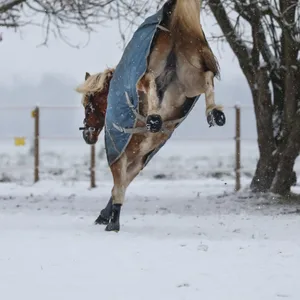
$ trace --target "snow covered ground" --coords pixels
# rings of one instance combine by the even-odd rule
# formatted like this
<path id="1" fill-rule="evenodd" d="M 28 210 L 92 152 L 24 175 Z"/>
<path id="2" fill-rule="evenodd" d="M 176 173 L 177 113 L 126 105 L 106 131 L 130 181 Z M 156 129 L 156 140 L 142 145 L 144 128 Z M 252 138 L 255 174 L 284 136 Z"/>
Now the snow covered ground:
<path id="1" fill-rule="evenodd" d="M 90 190 L 88 182 L 88 160 L 89 148 L 81 143 L 42 143 L 41 159 L 42 163 L 41 182 L 32 185 L 32 159 L 27 148 L 14 148 L 10 145 L 0 145 L 0 163 L 2 181 L 0 187 L 0 299 L 9 300 L 25 299 L 36 300 L 101 298 L 119 300 L 164 300 L 168 299 L 247 300 L 300 299 L 299 275 L 300 263 L 300 205 L 278 202 L 274 197 L 262 198 L 249 196 L 247 189 L 257 158 L 256 144 L 243 142 L 242 155 L 243 174 L 242 181 L 244 190 L 234 195 L 234 143 L 193 141 L 185 142 L 174 140 L 167 144 L 129 188 L 121 217 L 121 230 L 118 234 L 105 232 L 103 227 L 94 225 L 93 221 L 108 200 L 112 185 L 111 178 L 104 156 L 97 160 L 97 188 Z M 300 193 L 299 186 L 293 190 Z"/>

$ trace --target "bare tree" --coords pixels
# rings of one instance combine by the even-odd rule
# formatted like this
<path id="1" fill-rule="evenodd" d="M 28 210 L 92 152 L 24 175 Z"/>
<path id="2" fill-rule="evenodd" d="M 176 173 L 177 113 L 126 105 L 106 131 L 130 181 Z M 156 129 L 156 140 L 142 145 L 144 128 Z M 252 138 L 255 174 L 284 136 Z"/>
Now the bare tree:
<path id="1" fill-rule="evenodd" d="M 291 186 L 296 180 L 293 168 L 295 160 L 300 150 L 300 113 L 299 109 L 300 93 L 300 61 L 298 57 L 300 46 L 300 31 L 299 24 L 300 12 L 298 0 L 205 0 L 205 3 L 213 14 L 226 40 L 235 54 L 242 70 L 248 82 L 252 95 L 255 111 L 257 124 L 258 142 L 260 156 L 251 186 L 253 191 L 270 191 L 281 194 L 289 193 Z"/>
<path id="2" fill-rule="evenodd" d="M 69 43 L 64 33 L 70 26 L 75 26 L 88 34 L 95 30 L 108 21 L 115 20 L 119 20 L 119 28 L 124 42 L 126 38 L 125 34 L 126 30 L 130 33 L 130 29 L 134 26 L 140 23 L 141 19 L 159 4 L 165 1 L 159 0 L 160 1 L 153 0 L 149 1 L 137 0 L 0 0 L 0 27 L 4 27 L 19 30 L 24 26 L 33 25 L 43 27 L 45 33 L 44 42 L 46 44 L 51 33 L 68 43 Z"/>

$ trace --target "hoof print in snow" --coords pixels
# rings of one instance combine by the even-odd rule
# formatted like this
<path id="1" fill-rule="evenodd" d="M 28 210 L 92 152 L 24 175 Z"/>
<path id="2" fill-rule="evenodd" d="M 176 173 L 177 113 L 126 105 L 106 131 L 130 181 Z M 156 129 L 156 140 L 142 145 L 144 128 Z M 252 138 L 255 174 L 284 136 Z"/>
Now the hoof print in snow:
<path id="1" fill-rule="evenodd" d="M 190 287 L 191 286 L 187 283 L 185 283 L 177 285 L 178 288 L 186 287 Z"/>
<path id="2" fill-rule="evenodd" d="M 208 246 L 206 245 L 199 245 L 197 248 L 198 251 L 202 251 L 207 252 L 208 250 Z"/>
<path id="3" fill-rule="evenodd" d="M 168 208 L 164 207 L 160 207 L 156 210 L 156 214 L 167 215 L 165 214 L 170 214 L 171 212 Z"/>
<path id="4" fill-rule="evenodd" d="M 157 174 L 152 177 L 155 179 L 166 179 L 167 177 L 167 175 L 165 174 L 159 173 L 161 174 Z"/>

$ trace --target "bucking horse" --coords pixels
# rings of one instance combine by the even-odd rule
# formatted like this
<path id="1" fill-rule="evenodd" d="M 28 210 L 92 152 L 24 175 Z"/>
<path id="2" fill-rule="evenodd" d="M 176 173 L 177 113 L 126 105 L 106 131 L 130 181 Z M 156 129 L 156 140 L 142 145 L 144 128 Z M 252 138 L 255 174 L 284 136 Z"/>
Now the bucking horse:
<path id="1" fill-rule="evenodd" d="M 91 75 L 86 72 L 85 81 L 75 90 L 82 94 L 82 101 L 85 111 L 84 126 L 80 128 L 83 132 L 83 138 L 87 144 L 95 144 L 101 131 L 105 127 L 105 146 L 107 159 L 113 178 L 114 183 L 109 201 L 94 223 L 107 225 L 105 230 L 118 232 L 120 228 L 120 215 L 126 190 L 132 181 L 169 139 L 175 130 L 189 114 L 201 95 L 205 93 L 206 115 L 209 126 L 223 126 L 225 122 L 225 116 L 221 106 L 216 105 L 214 97 L 214 78 L 219 76 L 219 66 L 206 38 L 200 22 L 201 0 L 169 0 L 154 14 L 149 17 L 137 28 L 125 49 L 120 61 L 115 68 L 108 68 L 102 72 Z"/>

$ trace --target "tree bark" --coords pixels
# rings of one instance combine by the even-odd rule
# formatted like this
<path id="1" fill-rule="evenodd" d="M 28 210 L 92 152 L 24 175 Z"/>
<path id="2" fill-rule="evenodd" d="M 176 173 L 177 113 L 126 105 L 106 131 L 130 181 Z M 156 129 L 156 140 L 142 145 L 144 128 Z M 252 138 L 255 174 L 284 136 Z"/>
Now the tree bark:
<path id="1" fill-rule="evenodd" d="M 291 186 L 295 183 L 295 175 L 293 171 L 293 167 L 296 159 L 299 154 L 300 148 L 300 136 L 299 132 L 300 126 L 300 115 L 298 112 L 293 123 L 293 127 L 288 139 L 286 146 L 282 152 L 275 176 L 270 190 L 274 193 L 282 195 L 289 194 Z"/>
<path id="2" fill-rule="evenodd" d="M 296 112 L 300 105 L 300 93 L 299 84 L 300 80 L 299 39 L 294 38 L 299 29 L 296 21 L 299 14 L 297 10 L 299 0 L 279 0 L 274 3 L 269 0 L 233 1 L 207 0 L 207 4 L 215 17 L 228 43 L 238 59 L 239 63 L 251 89 L 256 118 L 259 154 L 259 159 L 255 173 L 250 186 L 253 192 L 263 192 L 272 191 L 281 194 L 288 193 L 292 184 L 296 183 L 296 174 L 293 170 L 293 166 L 300 149 L 300 117 Z M 235 24 L 238 28 L 240 17 L 249 24 L 252 31 L 250 42 L 253 47 L 246 43 L 247 38 L 234 26 L 227 13 L 232 8 L 239 16 Z M 262 57 L 264 64 L 263 70 L 260 65 Z M 274 95 L 271 95 L 271 87 Z"/>
<path id="3" fill-rule="evenodd" d="M 253 46 L 251 55 L 253 68 L 254 70 L 255 84 L 252 90 L 252 94 L 256 119 L 259 152 L 260 154 L 255 174 L 252 180 L 250 187 L 254 192 L 265 192 L 270 188 L 276 171 L 276 161 L 274 156 L 276 147 L 274 140 L 273 129 L 273 117 L 272 98 L 269 84 L 270 80 L 270 76 L 267 70 L 267 67 L 260 67 L 260 49 L 262 49 L 261 36 L 260 12 L 256 7 L 256 3 L 250 7 L 251 13 L 251 17 L 248 18 L 252 25 L 252 30 Z"/>
<path id="4" fill-rule="evenodd" d="M 227 14 L 224 6 L 220 0 L 209 0 L 208 4 L 234 53 L 237 57 L 242 70 L 246 78 L 252 93 L 255 112 L 258 138 L 258 144 L 260 156 L 255 173 L 250 186 L 251 190 L 258 192 L 265 192 L 270 188 L 276 172 L 277 162 L 275 138 L 274 138 L 272 97 L 269 85 L 269 80 L 272 74 L 268 73 L 267 68 L 260 68 L 259 63 L 259 53 L 262 52 L 264 57 L 269 60 L 267 62 L 268 69 L 272 68 L 271 62 L 273 59 L 266 42 L 266 38 L 263 34 L 262 27 L 259 14 L 253 15 L 253 11 L 249 16 L 249 21 L 252 27 L 253 44 L 253 48 L 249 49 L 242 41 L 233 27 Z M 273 69 L 273 77 L 278 79 L 278 77 Z"/>
<path id="5" fill-rule="evenodd" d="M 281 76 L 283 82 L 282 86 L 284 91 L 284 102 L 282 123 L 282 127 L 278 141 L 277 160 L 278 162 L 276 174 L 270 188 L 272 192 L 283 195 L 289 193 L 291 186 L 296 182 L 296 174 L 293 170 L 295 160 L 299 153 L 299 146 L 297 143 L 299 128 L 299 117 L 296 113 L 297 110 L 298 94 L 297 88 L 298 84 L 298 76 L 299 72 L 297 66 L 297 60 L 298 50 L 295 42 L 291 38 L 289 26 L 282 26 L 282 31 L 281 42 L 282 50 L 281 65 L 284 66 Z M 295 17 L 297 0 L 280 0 L 280 8 L 282 12 L 286 12 L 283 15 L 283 21 L 287 24 L 293 24 Z"/>
<path id="6" fill-rule="evenodd" d="M 260 157 L 256 169 L 255 173 L 250 186 L 251 190 L 257 192 L 266 192 L 270 188 L 276 172 L 277 163 L 276 148 L 275 141 L 273 137 L 273 133 L 272 120 L 273 116 L 271 92 L 269 86 L 269 76 L 266 69 L 259 69 L 257 73 L 257 89 L 252 92 L 255 111 L 257 127 L 258 143 Z"/>

